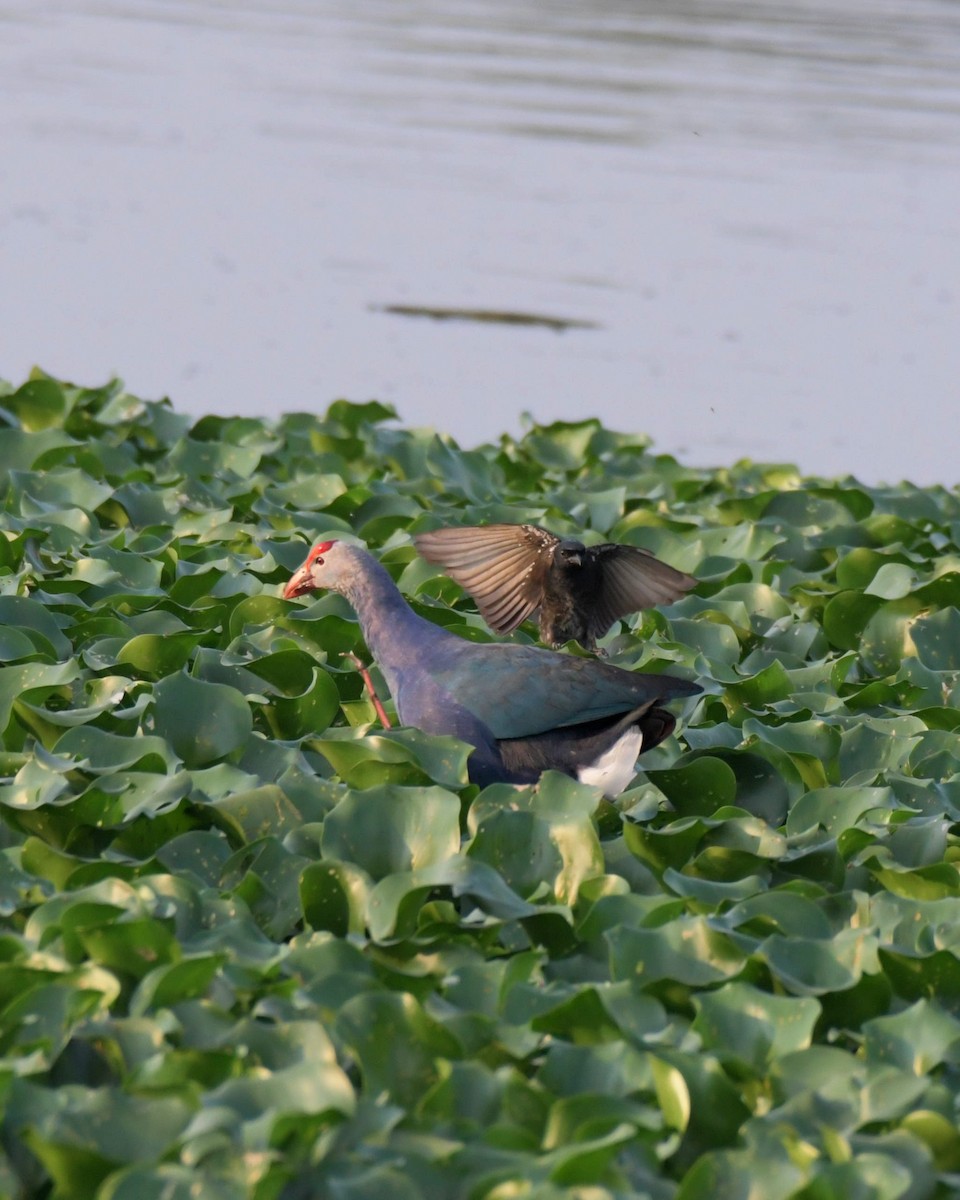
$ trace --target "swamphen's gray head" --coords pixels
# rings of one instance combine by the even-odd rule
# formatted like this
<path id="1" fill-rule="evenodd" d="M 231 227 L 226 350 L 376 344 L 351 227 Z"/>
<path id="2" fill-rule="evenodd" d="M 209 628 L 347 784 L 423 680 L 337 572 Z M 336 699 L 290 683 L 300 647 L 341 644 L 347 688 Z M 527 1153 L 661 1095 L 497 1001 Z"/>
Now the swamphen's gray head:
<path id="1" fill-rule="evenodd" d="M 293 575 L 284 588 L 283 598 L 290 599 L 321 589 L 345 592 L 356 573 L 356 558 L 354 546 L 337 540 L 318 542 L 311 550 L 302 565 Z"/>

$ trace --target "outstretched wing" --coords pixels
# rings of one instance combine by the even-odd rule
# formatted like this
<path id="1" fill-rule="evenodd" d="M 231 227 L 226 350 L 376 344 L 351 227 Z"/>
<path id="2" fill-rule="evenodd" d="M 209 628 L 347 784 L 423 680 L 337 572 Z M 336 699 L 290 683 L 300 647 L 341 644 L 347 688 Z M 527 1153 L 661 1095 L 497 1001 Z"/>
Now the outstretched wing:
<path id="1" fill-rule="evenodd" d="M 541 602 L 545 577 L 558 538 L 535 525 L 494 524 L 480 527 L 448 527 L 415 535 L 414 541 L 418 551 L 427 561 L 436 564 L 473 596 L 484 619 L 495 632 L 508 633 L 531 615 Z"/>
<path id="2" fill-rule="evenodd" d="M 696 578 L 667 565 L 642 548 L 606 542 L 594 548 L 600 570 L 600 586 L 589 611 L 589 632 L 594 637 L 601 637 L 616 620 L 632 612 L 675 601 L 696 585 Z"/>

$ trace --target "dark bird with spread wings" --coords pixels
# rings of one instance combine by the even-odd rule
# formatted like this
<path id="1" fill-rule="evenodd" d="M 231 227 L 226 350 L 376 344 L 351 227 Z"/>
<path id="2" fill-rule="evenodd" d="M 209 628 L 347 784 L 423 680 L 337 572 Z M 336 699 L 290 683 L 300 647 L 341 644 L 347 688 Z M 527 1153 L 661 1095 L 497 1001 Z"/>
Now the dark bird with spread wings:
<path id="1" fill-rule="evenodd" d="M 629 613 L 676 600 L 697 584 L 696 578 L 670 567 L 645 550 L 624 544 L 606 543 L 588 547 L 576 540 L 558 537 L 535 525 L 492 524 L 488 526 L 446 527 L 414 536 L 417 551 L 429 562 L 441 567 L 445 573 L 473 596 L 485 621 L 496 633 L 509 633 L 539 609 L 540 638 L 553 648 L 575 639 L 587 649 L 596 652 L 596 638 L 603 636 L 615 621 Z"/>

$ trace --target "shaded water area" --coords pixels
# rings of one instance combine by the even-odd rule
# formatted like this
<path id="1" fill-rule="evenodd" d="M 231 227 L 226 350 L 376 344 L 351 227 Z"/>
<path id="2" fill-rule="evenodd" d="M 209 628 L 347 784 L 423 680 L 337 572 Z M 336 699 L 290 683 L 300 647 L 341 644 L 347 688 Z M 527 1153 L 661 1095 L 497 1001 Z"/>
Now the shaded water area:
<path id="1" fill-rule="evenodd" d="M 393 402 L 406 423 L 435 425 L 466 445 L 520 429 L 522 411 L 542 421 L 597 415 L 612 427 L 650 432 L 658 447 L 702 465 L 743 457 L 791 460 L 816 473 L 856 473 L 867 481 L 956 482 L 960 394 L 960 5 L 954 0 L 757 3 L 612 0 L 544 5 L 527 0 L 335 0 L 325 3 L 0 0 L 0 375 L 19 381 L 33 364 L 89 384 L 118 372 L 139 395 L 169 395 L 181 410 L 264 415 L 291 409 L 322 409 L 336 396 Z"/>

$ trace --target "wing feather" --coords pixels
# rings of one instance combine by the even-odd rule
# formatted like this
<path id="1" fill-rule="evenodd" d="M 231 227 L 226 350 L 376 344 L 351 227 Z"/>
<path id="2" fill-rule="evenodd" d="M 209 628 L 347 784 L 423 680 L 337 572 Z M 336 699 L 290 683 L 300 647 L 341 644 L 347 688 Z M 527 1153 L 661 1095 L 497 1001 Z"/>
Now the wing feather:
<path id="1" fill-rule="evenodd" d="M 448 527 L 416 535 L 414 539 L 418 551 L 427 561 L 435 564 L 473 596 L 484 619 L 496 633 L 509 633 L 534 612 L 541 602 L 544 578 L 557 539 L 546 531 L 531 525 L 494 524 L 480 527 Z"/>
<path id="2" fill-rule="evenodd" d="M 589 619 L 591 634 L 595 637 L 602 636 L 616 620 L 630 613 L 677 600 L 698 583 L 695 578 L 666 564 L 647 551 L 637 547 L 611 543 L 607 543 L 597 547 L 601 583 Z"/>

